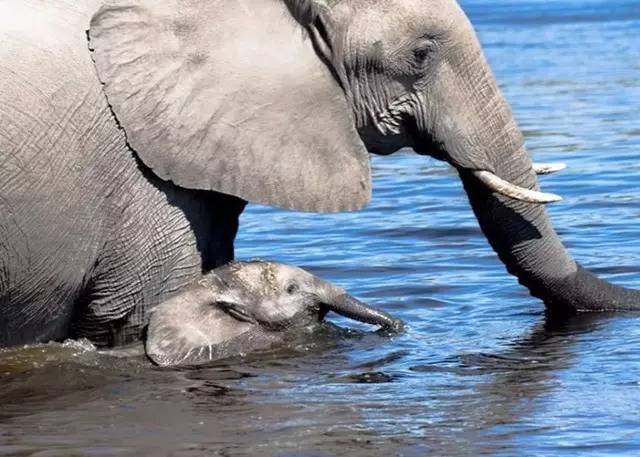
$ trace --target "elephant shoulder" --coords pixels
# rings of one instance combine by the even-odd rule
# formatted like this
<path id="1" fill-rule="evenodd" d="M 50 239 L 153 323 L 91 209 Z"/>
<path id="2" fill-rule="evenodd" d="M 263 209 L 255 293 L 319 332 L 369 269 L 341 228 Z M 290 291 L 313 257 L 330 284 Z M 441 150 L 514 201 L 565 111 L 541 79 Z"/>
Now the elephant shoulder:
<path id="1" fill-rule="evenodd" d="M 0 33 L 4 45 L 0 49 L 0 64 L 5 68 L 11 68 L 18 75 L 24 74 L 20 71 L 25 66 L 36 79 L 41 75 L 49 76 L 49 85 L 56 85 L 51 79 L 57 77 L 61 79 L 65 75 L 72 74 L 77 77 L 81 75 L 87 81 L 94 71 L 88 50 L 86 31 L 92 14 L 99 6 L 100 0 L 73 1 L 69 0 L 0 0 Z M 53 73 L 62 69 L 66 70 L 62 73 Z"/>
<path id="2" fill-rule="evenodd" d="M 37 172 L 37 163 L 30 159 L 36 156 L 41 157 L 43 167 L 48 169 L 51 164 L 48 158 L 55 155 L 60 165 L 65 167 L 66 174 L 83 165 L 81 155 L 95 151 L 95 155 L 119 144 L 119 149 L 125 149 L 124 134 L 117 128 L 96 75 L 89 51 L 86 33 L 92 13 L 98 8 L 100 1 L 94 0 L 0 0 L 0 93 L 0 150 L 11 152 L 11 156 L 29 160 Z"/>

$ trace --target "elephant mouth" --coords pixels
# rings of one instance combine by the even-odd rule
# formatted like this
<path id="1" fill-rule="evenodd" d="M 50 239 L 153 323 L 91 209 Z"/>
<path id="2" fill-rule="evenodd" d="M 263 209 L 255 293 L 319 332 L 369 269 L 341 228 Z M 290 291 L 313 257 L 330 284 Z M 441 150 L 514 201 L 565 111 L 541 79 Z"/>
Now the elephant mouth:
<path id="1" fill-rule="evenodd" d="M 395 135 L 380 135 L 378 130 L 372 126 L 358 127 L 358 133 L 361 139 L 366 146 L 367 151 L 372 154 L 385 156 L 390 155 L 405 147 L 410 146 L 400 142 L 395 137 Z"/>
<path id="2" fill-rule="evenodd" d="M 324 318 L 328 310 L 324 310 L 324 307 L 320 307 L 316 309 L 301 311 L 292 316 L 276 320 L 264 321 L 259 321 L 260 326 L 269 331 L 276 332 L 281 332 L 289 329 L 306 327 L 310 325 L 314 325 L 320 323 Z"/>

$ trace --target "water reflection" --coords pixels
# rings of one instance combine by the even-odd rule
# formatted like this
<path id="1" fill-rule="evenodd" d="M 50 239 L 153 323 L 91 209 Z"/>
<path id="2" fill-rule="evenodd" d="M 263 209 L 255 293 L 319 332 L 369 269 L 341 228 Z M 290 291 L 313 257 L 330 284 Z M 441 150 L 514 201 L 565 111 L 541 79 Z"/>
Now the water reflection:
<path id="1" fill-rule="evenodd" d="M 489 379 L 476 385 L 474 394 L 467 402 L 463 402 L 473 423 L 472 430 L 482 436 L 481 441 L 486 441 L 494 451 L 504 451 L 510 446 L 518 447 L 520 442 L 511 440 L 521 426 L 527 428 L 526 419 L 537 414 L 544 414 L 544 409 L 536 400 L 553 390 L 561 388 L 562 380 L 559 375 L 562 371 L 570 368 L 580 354 L 576 349 L 576 343 L 582 338 L 595 331 L 611 319 L 612 315 L 589 314 L 567 317 L 555 317 L 548 315 L 534 327 L 530 334 L 511 343 L 504 352 L 493 354 L 481 353 L 461 355 L 458 359 L 461 368 L 477 374 L 488 374 Z M 544 427 L 553 427 L 552 423 Z M 461 412 L 455 411 L 456 417 Z"/>

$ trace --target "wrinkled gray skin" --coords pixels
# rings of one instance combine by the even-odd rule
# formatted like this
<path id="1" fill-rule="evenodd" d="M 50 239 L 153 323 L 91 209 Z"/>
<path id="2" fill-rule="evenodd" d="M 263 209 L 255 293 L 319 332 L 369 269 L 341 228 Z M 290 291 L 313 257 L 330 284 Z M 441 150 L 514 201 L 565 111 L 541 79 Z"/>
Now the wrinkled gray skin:
<path id="1" fill-rule="evenodd" d="M 537 189 L 538 184 L 520 131 L 484 57 L 472 27 L 455 0 L 253 0 L 249 1 L 121 0 L 0 0 L 0 344 L 8 345 L 82 335 L 101 345 L 116 345 L 140 338 L 147 312 L 203 272 L 231 260 L 239 215 L 247 201 L 309 211 L 340 211 L 360 208 L 370 199 L 370 172 L 367 152 L 389 154 L 404 146 L 448 162 L 458 171 L 480 226 L 509 271 L 554 311 L 638 309 L 639 293 L 610 285 L 579 267 L 561 244 L 543 206 L 514 200 L 492 191 L 475 177 L 483 170 L 524 189 Z"/>
<path id="2" fill-rule="evenodd" d="M 285 342 L 294 332 L 302 330 L 320 322 L 329 310 L 359 321 L 379 325 L 390 332 L 400 332 L 403 327 L 402 323 L 383 312 L 371 308 L 345 293 L 343 289 L 333 285 L 299 268 L 270 262 L 254 261 L 233 263 L 217 268 L 189 286 L 185 290 L 154 308 L 151 314 L 145 345 L 147 355 L 158 365 L 169 366 L 201 363 L 243 354 Z"/>

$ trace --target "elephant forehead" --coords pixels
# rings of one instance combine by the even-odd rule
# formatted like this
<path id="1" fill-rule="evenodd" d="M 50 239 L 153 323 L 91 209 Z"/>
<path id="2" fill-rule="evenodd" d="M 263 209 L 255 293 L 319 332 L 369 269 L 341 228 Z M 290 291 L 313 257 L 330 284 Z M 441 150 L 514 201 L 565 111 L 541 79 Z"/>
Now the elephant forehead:
<path id="1" fill-rule="evenodd" d="M 355 0 L 350 2 L 341 2 L 334 7 L 335 18 L 347 29 L 352 41 L 358 41 L 364 44 L 370 44 L 378 42 L 389 43 L 400 42 L 418 38 L 426 34 L 442 35 L 459 30 L 466 17 L 455 0 L 380 0 L 376 1 L 362 0 Z"/>
<path id="2" fill-rule="evenodd" d="M 268 263 L 263 266 L 261 274 L 261 282 L 265 289 L 275 292 L 279 290 L 279 281 L 277 268 L 272 264 Z"/>
<path id="3" fill-rule="evenodd" d="M 280 291 L 280 286 L 279 269 L 276 265 L 269 262 L 254 262 L 256 263 L 238 264 L 232 266 L 232 276 L 235 283 L 240 287 L 250 291 L 264 295 L 272 295 Z"/>

